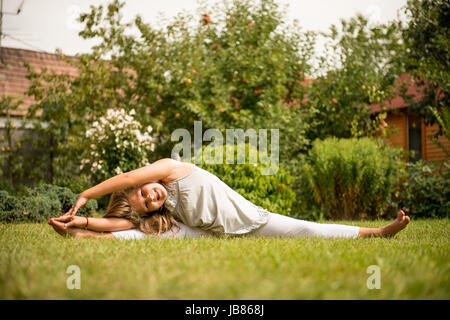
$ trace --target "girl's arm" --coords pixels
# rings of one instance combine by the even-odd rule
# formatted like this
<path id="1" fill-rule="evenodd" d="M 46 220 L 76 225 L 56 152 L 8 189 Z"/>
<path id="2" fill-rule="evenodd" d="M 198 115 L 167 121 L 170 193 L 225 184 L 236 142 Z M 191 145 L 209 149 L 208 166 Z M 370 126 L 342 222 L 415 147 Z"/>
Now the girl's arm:
<path id="1" fill-rule="evenodd" d="M 73 217 L 79 209 L 85 205 L 90 199 L 98 198 L 104 195 L 130 187 L 139 185 L 150 182 L 164 179 L 171 175 L 179 163 L 179 162 L 169 158 L 165 158 L 157 161 L 150 165 L 131 171 L 115 176 L 81 193 L 75 204 L 64 216 L 67 217 Z"/>
<path id="2" fill-rule="evenodd" d="M 130 187 L 139 185 L 150 182 L 164 179 L 170 175 L 177 163 L 174 159 L 166 158 L 157 161 L 150 165 L 131 171 L 115 176 L 83 192 L 82 195 L 89 199 L 94 199 L 110 193 Z"/>
<path id="3" fill-rule="evenodd" d="M 77 216 L 74 216 L 72 220 L 65 224 L 65 228 L 73 227 L 82 228 L 87 228 L 89 230 L 102 232 L 109 231 L 118 231 L 132 229 L 137 227 L 127 219 L 121 218 L 112 217 L 104 218 L 89 218 Z M 56 221 L 59 221 L 58 218 L 55 218 Z"/>

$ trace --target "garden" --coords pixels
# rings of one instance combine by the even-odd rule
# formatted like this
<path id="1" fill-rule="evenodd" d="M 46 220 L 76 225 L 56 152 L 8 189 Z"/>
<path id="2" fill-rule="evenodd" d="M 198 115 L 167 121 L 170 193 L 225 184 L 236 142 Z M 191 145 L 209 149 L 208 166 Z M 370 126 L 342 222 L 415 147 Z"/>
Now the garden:
<path id="1" fill-rule="evenodd" d="M 274 0 L 240 1 L 199 5 L 197 14 L 179 13 L 166 27 L 154 28 L 138 15 L 131 21 L 122 21 L 123 2 L 115 0 L 109 4 L 94 6 L 78 18 L 84 27 L 78 35 L 87 40 L 97 40 L 90 53 L 70 57 L 58 52 L 58 57 L 77 70 L 76 75 L 27 68 L 30 85 L 26 94 L 37 102 L 28 108 L 23 123 L 33 126 L 33 133 L 17 137 L 12 116 L 24 101 L 10 96 L 0 98 L 0 109 L 7 122 L 1 134 L 0 173 L 0 299 L 440 299 L 449 300 L 450 284 L 450 152 L 436 137 L 450 139 L 448 2 L 409 0 L 404 8 L 407 21 L 395 20 L 385 24 L 374 24 L 361 14 L 331 26 L 328 34 L 302 29 L 297 22 L 287 23 L 286 14 Z M 196 121 L 201 121 L 204 145 L 179 155 L 179 160 L 194 162 L 200 149 L 203 155 L 197 165 L 211 172 L 251 202 L 270 211 L 303 220 L 379 228 L 395 218 L 398 210 L 407 207 L 410 225 L 393 239 L 246 238 L 222 236 L 217 238 L 121 240 L 115 239 L 76 239 L 60 236 L 46 223 L 50 218 L 62 215 L 72 207 L 81 192 L 109 178 L 149 164 L 161 158 L 171 158 L 178 142 L 172 133 L 181 128 L 194 138 Z M 368 107 L 405 93 L 394 86 L 396 78 L 405 72 L 427 84 L 422 101 L 412 103 L 409 109 L 440 128 L 433 140 L 447 157 L 441 161 L 406 161 L 412 152 L 393 146 L 389 139 L 391 131 L 383 126 L 388 110 L 373 114 Z M 228 129 L 242 129 L 244 133 L 264 132 L 264 141 L 277 142 L 269 151 L 277 156 L 274 174 L 264 174 L 266 153 L 249 139 L 228 144 L 205 137 L 211 128 L 225 136 Z M 109 196 L 91 200 L 77 215 L 100 218 L 105 212 Z M 69 266 L 80 266 L 81 288 L 68 290 Z M 208 162 L 207 154 L 226 158 L 231 153 L 232 161 Z M 315 45 L 320 36 L 327 41 L 323 51 L 318 53 Z M 380 272 L 379 282 L 371 282 L 372 266 Z M 244 149 L 242 163 L 238 162 L 240 148 Z M 256 163 L 248 161 L 255 154 Z"/>

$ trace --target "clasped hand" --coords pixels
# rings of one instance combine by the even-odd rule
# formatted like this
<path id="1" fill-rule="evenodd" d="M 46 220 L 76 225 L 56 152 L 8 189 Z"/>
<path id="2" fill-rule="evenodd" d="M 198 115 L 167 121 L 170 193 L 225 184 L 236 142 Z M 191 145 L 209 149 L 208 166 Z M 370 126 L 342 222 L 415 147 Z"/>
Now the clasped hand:
<path id="1" fill-rule="evenodd" d="M 87 226 L 88 220 L 84 217 L 76 216 L 77 211 L 86 204 L 89 200 L 88 198 L 81 195 L 80 195 L 73 207 L 66 213 L 63 215 L 59 217 L 50 219 L 48 222 L 49 224 L 51 220 L 53 220 L 64 223 L 64 228 L 75 227 L 79 228 L 83 228 Z"/>

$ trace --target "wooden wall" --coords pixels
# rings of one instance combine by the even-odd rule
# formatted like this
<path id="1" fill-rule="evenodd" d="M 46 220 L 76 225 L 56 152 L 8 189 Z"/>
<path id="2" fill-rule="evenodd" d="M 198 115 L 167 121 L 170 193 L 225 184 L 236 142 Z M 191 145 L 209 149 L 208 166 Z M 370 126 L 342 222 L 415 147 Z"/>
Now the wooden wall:
<path id="1" fill-rule="evenodd" d="M 423 122 L 422 128 L 422 132 L 423 160 L 441 161 L 445 160 L 445 154 L 443 150 L 437 145 L 431 141 L 430 137 L 434 135 L 439 129 L 437 123 L 432 126 L 426 126 Z M 438 139 L 446 148 L 450 149 L 450 141 L 441 135 Z"/>
<path id="2" fill-rule="evenodd" d="M 388 130 L 393 130 L 393 134 L 389 137 L 391 142 L 394 146 L 399 146 L 406 150 L 407 146 L 407 141 L 406 120 L 407 120 L 405 111 L 398 111 L 395 113 L 389 113 L 385 121 L 388 125 Z"/>
<path id="3" fill-rule="evenodd" d="M 394 132 L 390 137 L 390 141 L 393 145 L 402 147 L 405 151 L 408 147 L 408 142 L 407 109 L 396 110 L 394 113 L 389 113 L 385 121 L 388 124 L 389 128 L 394 130 Z M 430 126 L 425 124 L 422 118 L 422 160 L 441 161 L 447 159 L 444 151 L 433 142 L 431 141 L 430 137 L 436 133 L 439 128 L 437 124 Z M 439 136 L 439 141 L 448 148 L 450 148 L 450 141 L 443 136 Z"/>

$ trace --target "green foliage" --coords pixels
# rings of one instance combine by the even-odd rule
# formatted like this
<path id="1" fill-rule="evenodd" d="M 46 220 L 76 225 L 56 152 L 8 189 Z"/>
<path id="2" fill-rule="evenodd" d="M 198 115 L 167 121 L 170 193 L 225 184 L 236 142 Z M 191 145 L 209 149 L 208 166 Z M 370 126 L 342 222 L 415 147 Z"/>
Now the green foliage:
<path id="1" fill-rule="evenodd" d="M 367 138 L 357 139 L 344 139 L 328 138 L 314 141 L 313 146 L 308 155 L 308 159 L 302 167 L 302 171 L 299 201 L 306 212 L 315 217 L 338 219 L 378 218 L 383 216 L 386 212 L 389 200 L 395 188 L 399 184 L 404 172 L 403 164 L 399 150 L 383 147 L 381 142 Z"/>
<path id="2" fill-rule="evenodd" d="M 222 130 L 228 128 L 280 128 L 281 161 L 287 161 L 306 148 L 309 142 L 304 136 L 308 126 L 302 116 L 308 111 L 299 107 L 305 93 L 302 81 L 311 68 L 309 61 L 313 53 L 314 35 L 310 32 L 299 32 L 299 26 L 287 26 L 285 15 L 273 0 L 252 1 L 242 0 L 207 8 L 202 6 L 197 15 L 180 14 L 164 28 L 155 29 L 139 16 L 129 23 L 123 23 L 121 11 L 124 4 L 116 0 L 106 6 L 92 6 L 89 12 L 81 15 L 80 20 L 86 27 L 79 33 L 82 38 L 99 40 L 90 53 L 80 55 L 75 59 L 60 57 L 77 69 L 78 76 L 52 74 L 45 69 L 40 73 L 29 70 L 32 83 L 29 92 L 38 102 L 29 114 L 34 114 L 39 110 L 43 111 L 42 119 L 49 121 L 50 126 L 46 128 L 46 134 L 54 137 L 52 147 L 56 178 L 65 173 L 58 167 L 68 166 L 76 177 L 83 151 L 84 133 L 112 107 L 122 108 L 128 111 L 134 109 L 143 127 L 152 126 L 156 136 L 156 151 L 148 155 L 151 161 L 168 156 L 174 144 L 166 138 L 177 128 L 193 129 L 194 120 L 202 120 L 204 129 L 215 128 Z M 129 31 L 133 28 L 138 34 L 130 36 Z M 43 144 L 43 148 L 50 148 L 49 144 Z"/>
<path id="3" fill-rule="evenodd" d="M 0 98 L 0 112 L 5 115 L 5 123 L 4 134 L 1 135 L 0 142 L 1 151 L 0 154 L 0 187 L 13 191 L 15 181 L 24 177 L 25 175 L 25 171 L 23 167 L 23 158 L 21 154 L 22 141 L 13 141 L 13 131 L 17 128 L 14 124 L 12 114 L 18 110 L 22 102 L 21 99 L 17 100 L 9 96 L 4 96 Z"/>
<path id="4" fill-rule="evenodd" d="M 293 180 L 289 173 L 274 164 L 269 165 L 263 161 L 260 154 L 250 144 L 240 144 L 241 145 L 205 146 L 202 148 L 203 160 L 198 166 L 216 175 L 231 188 L 253 203 L 267 210 L 281 214 L 288 215 L 292 215 L 291 208 L 295 198 L 295 193 L 289 188 Z M 227 163 L 226 158 L 227 152 L 234 152 L 236 158 L 231 163 Z M 245 157 L 240 165 L 237 160 L 240 153 L 239 148 L 245 149 Z M 223 156 L 223 161 L 213 162 L 215 156 L 221 153 Z M 256 162 L 249 161 L 249 154 L 257 154 Z M 270 168 L 275 169 L 270 176 L 264 169 Z"/>
<path id="5" fill-rule="evenodd" d="M 56 217 L 68 211 L 76 201 L 77 197 L 70 189 L 53 185 L 43 184 L 31 190 L 25 195 L 18 197 L 10 195 L 4 190 L 0 191 L 0 221 L 9 222 L 18 222 L 22 221 L 33 222 L 43 222 L 53 217 Z M 79 210 L 77 214 L 84 216 L 91 216 L 93 212 L 97 207 L 97 202 L 94 200 L 90 200 L 87 205 Z"/>
<path id="6" fill-rule="evenodd" d="M 440 163 L 418 161 L 415 163 L 408 163 L 408 178 L 403 182 L 395 200 L 399 207 L 405 207 L 409 208 L 411 216 L 419 218 L 441 218 L 450 216 L 450 165 L 444 162 Z"/>
<path id="7" fill-rule="evenodd" d="M 149 135 L 152 130 L 150 126 L 144 130 L 139 122 L 133 118 L 135 112 L 133 109 L 129 114 L 122 109 L 108 109 L 107 113 L 104 117 L 100 117 L 99 121 L 94 122 L 92 127 L 86 131 L 85 149 L 80 169 L 85 171 L 93 183 L 99 183 L 111 177 L 125 172 L 130 171 L 148 164 L 147 154 L 154 149 L 153 138 Z"/>
<path id="8" fill-rule="evenodd" d="M 10 168 L 1 185 L 13 187 L 12 181 L 26 173 L 28 178 L 71 186 L 81 192 L 81 186 L 93 185 L 76 182 L 82 170 L 91 170 L 93 166 L 109 173 L 100 177 L 90 176 L 94 180 L 100 180 L 120 171 L 130 170 L 142 164 L 136 158 L 148 158 L 149 162 L 168 156 L 175 142 L 169 140 L 170 134 L 179 128 L 193 129 L 194 120 L 202 120 L 203 130 L 213 127 L 222 131 L 228 128 L 255 129 L 279 128 L 280 132 L 280 166 L 299 179 L 287 185 L 295 188 L 297 194 L 304 194 L 312 215 L 326 212 L 304 188 L 303 155 L 309 150 L 312 141 L 333 136 L 340 138 L 373 136 L 380 119 L 372 120 L 366 106 L 378 103 L 395 94 L 391 86 L 397 76 L 407 70 L 429 84 L 426 100 L 411 104 L 411 109 L 436 121 L 436 117 L 423 106 L 431 105 L 442 110 L 448 106 L 448 38 L 448 1 L 409 0 L 406 10 L 410 18 L 404 29 L 399 21 L 375 26 L 362 16 L 340 21 L 340 26 L 331 26 L 329 34 L 323 34 L 328 40 L 326 51 L 320 55 L 317 69 L 312 60 L 317 33 L 302 30 L 297 24 L 287 25 L 286 12 L 282 11 L 274 0 L 218 2 L 215 6 L 201 5 L 195 15 L 183 13 L 167 23 L 166 28 L 154 28 L 139 16 L 126 23 L 121 20 L 124 3 L 116 0 L 107 5 L 91 6 L 89 12 L 81 14 L 79 19 L 85 28 L 78 34 L 85 39 L 97 41 L 91 52 L 72 58 L 60 54 L 60 58 L 77 70 L 76 75 L 58 74 L 44 69 L 38 72 L 29 69 L 30 88 L 27 93 L 38 102 L 29 109 L 28 119 L 33 119 L 40 138 L 33 141 L 40 153 L 34 153 L 29 162 L 30 170 L 25 170 L 24 162 L 11 144 L 9 152 L 3 152 L 0 160 Z M 128 113 L 134 109 L 142 127 L 151 126 L 154 130 L 156 150 L 147 150 L 130 158 L 119 152 L 111 145 L 103 150 L 111 159 L 92 159 L 91 154 L 99 145 L 95 143 L 86 145 L 86 132 L 102 119 L 110 108 L 122 108 Z M 384 192 L 367 215 L 375 215 L 374 210 L 380 210 L 385 197 Z M 308 83 L 306 75 L 317 77 Z M 438 87 L 443 96 L 436 100 Z M 299 212 L 301 206 L 290 213 Z M 356 200 L 349 201 L 356 207 Z M 350 160 L 348 166 L 356 165 Z M 286 212 L 284 204 L 280 210 Z"/>
<path id="9" fill-rule="evenodd" d="M 408 49 L 407 60 L 406 58 L 407 71 L 414 75 L 418 85 L 422 85 L 427 84 L 424 87 L 425 98 L 418 102 L 411 101 L 411 105 L 410 109 L 426 118 L 431 123 L 438 123 L 433 114 L 427 106 L 431 106 L 440 109 L 448 108 L 450 101 L 450 23 L 450 2 L 447 0 L 408 0 L 407 4 L 403 10 L 407 18 L 407 23 L 403 30 L 403 37 Z"/>
<path id="10" fill-rule="evenodd" d="M 55 185 L 62 187 L 64 187 L 70 189 L 73 193 L 78 194 L 80 194 L 87 189 L 91 188 L 93 184 L 92 185 L 92 181 L 90 181 L 86 175 L 82 174 L 78 177 L 70 177 L 68 176 L 62 177 L 55 181 Z"/>
<path id="11" fill-rule="evenodd" d="M 369 105 L 379 103 L 384 99 L 392 95 L 392 86 L 397 75 L 403 71 L 402 53 L 404 49 L 402 42 L 400 25 L 395 22 L 384 25 L 371 24 L 363 15 L 357 15 L 356 17 L 346 20 L 341 20 L 340 25 L 331 25 L 329 33 L 322 33 L 326 40 L 326 48 L 319 58 L 319 67 L 315 72 L 319 74 L 309 85 L 307 107 L 311 112 L 306 115 L 311 126 L 306 135 L 311 141 L 332 136 L 343 138 L 348 138 L 356 136 L 369 136 L 372 132 Z M 361 133 L 354 135 L 355 131 Z"/>
<path id="12" fill-rule="evenodd" d="M 442 108 L 442 113 L 440 113 L 435 109 L 434 109 L 429 106 L 429 109 L 433 114 L 438 123 L 443 135 L 447 140 L 450 140 L 450 108 L 446 107 Z M 432 136 L 432 141 L 438 145 L 444 152 L 445 153 L 447 158 L 450 157 L 450 149 L 445 147 L 438 139 L 438 136 Z"/>

